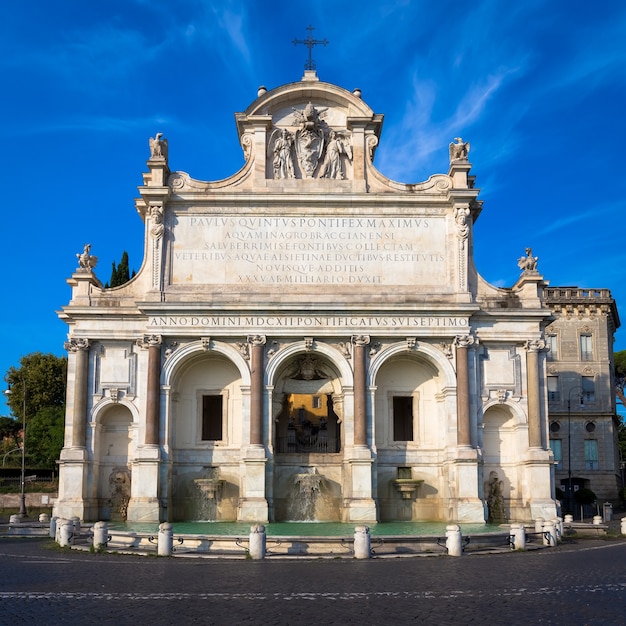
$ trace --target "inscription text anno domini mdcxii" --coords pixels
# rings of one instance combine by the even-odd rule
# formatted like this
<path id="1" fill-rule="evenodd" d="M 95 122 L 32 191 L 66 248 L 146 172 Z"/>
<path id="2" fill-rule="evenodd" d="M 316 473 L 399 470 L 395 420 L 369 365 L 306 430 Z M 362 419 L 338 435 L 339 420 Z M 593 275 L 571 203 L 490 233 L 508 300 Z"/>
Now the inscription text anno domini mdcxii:
<path id="1" fill-rule="evenodd" d="M 317 216 L 295 217 L 257 217 L 230 215 L 210 216 L 179 215 L 175 219 L 175 236 L 172 254 L 172 282 L 176 284 L 256 284 L 260 285 L 349 284 L 442 285 L 446 279 L 445 244 L 445 220 L 438 217 L 325 217 Z"/>
<path id="2" fill-rule="evenodd" d="M 290 329 L 299 330 L 306 328 L 329 329 L 354 329 L 367 330 L 408 331 L 417 329 L 456 328 L 467 328 L 469 324 L 467 317 L 457 316 L 399 315 L 395 316 L 357 315 L 277 315 L 270 316 L 255 315 L 158 315 L 149 317 L 148 328 L 170 329 L 181 328 L 196 328 L 203 331 L 209 329 L 257 328 L 261 329 L 276 328 L 284 332 Z"/>

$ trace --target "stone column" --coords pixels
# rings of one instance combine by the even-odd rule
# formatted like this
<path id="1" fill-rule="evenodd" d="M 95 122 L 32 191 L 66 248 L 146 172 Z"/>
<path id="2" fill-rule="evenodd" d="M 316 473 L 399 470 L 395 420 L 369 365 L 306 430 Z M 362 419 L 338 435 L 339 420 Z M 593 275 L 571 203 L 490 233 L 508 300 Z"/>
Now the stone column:
<path id="1" fill-rule="evenodd" d="M 161 348 L 162 338 L 158 335 L 148 335 L 143 337 L 143 345 L 148 348 L 147 394 L 146 401 L 146 410 L 145 445 L 159 445 L 160 407 L 160 386 L 161 364 Z"/>
<path id="2" fill-rule="evenodd" d="M 539 352 L 545 349 L 547 343 L 542 339 L 538 340 L 534 340 L 526 342 L 527 358 L 527 373 L 528 407 L 529 443 L 530 448 L 542 448 L 541 423 L 540 380 L 539 361 Z"/>
<path id="3" fill-rule="evenodd" d="M 366 412 L 367 402 L 366 346 L 371 342 L 369 336 L 362 335 L 352 337 L 352 342 L 354 346 L 353 354 L 354 366 L 354 446 L 367 446 Z"/>
<path id="4" fill-rule="evenodd" d="M 145 335 L 136 341 L 138 346 L 148 350 L 148 360 L 145 385 L 146 393 L 144 437 L 143 443 L 138 445 L 132 462 L 131 495 L 127 510 L 127 522 L 156 522 L 162 519 L 160 502 L 158 497 L 159 491 L 160 449 L 159 443 L 161 398 L 160 393 L 161 359 L 161 351 L 162 337 L 158 335 Z"/>
<path id="5" fill-rule="evenodd" d="M 256 446 L 263 446 L 263 398 L 264 376 L 264 348 L 266 341 L 266 336 L 257 335 L 248 337 L 248 341 L 251 345 L 250 354 L 251 381 L 250 398 L 250 444 Z"/>
<path id="6" fill-rule="evenodd" d="M 468 355 L 468 349 L 474 342 L 473 335 L 455 336 L 456 354 L 457 378 L 457 445 L 471 447 L 470 426 L 470 391 L 469 378 Z"/>
<path id="7" fill-rule="evenodd" d="M 245 447 L 243 459 L 244 467 L 244 478 L 241 490 L 237 517 L 238 521 L 265 522 L 269 521 L 269 508 L 266 495 L 266 479 L 265 474 L 267 461 L 263 438 L 263 430 L 264 370 L 264 346 L 266 342 L 265 335 L 248 336 L 251 379 L 250 384 L 250 444 Z"/>
<path id="8" fill-rule="evenodd" d="M 70 447 L 86 448 L 86 431 L 88 403 L 88 363 L 89 345 L 87 339 L 77 338 L 73 338 L 64 344 L 67 351 L 75 354 L 75 360 L 73 394 L 72 403 L 73 408 L 72 413 L 72 426 Z"/>

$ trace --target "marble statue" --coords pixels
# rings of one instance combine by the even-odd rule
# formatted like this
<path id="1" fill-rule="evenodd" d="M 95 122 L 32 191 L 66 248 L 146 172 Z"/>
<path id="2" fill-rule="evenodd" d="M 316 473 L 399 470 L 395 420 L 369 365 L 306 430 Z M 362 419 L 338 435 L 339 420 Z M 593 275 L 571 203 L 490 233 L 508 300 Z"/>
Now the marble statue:
<path id="1" fill-rule="evenodd" d="M 294 142 L 292 134 L 285 129 L 281 130 L 277 129 L 271 134 L 276 137 L 273 142 L 273 170 L 275 179 L 281 179 L 294 178 L 293 150 Z"/>
<path id="2" fill-rule="evenodd" d="M 82 253 L 77 253 L 76 256 L 78 260 L 79 266 L 80 269 L 90 271 L 96 266 L 98 259 L 97 257 L 90 254 L 91 244 L 85 244 L 84 248 Z"/>
<path id="3" fill-rule="evenodd" d="M 345 155 L 351 162 L 352 158 L 352 151 L 349 143 L 344 139 L 335 131 L 330 131 L 329 140 L 326 149 L 326 154 L 324 162 L 322 166 L 320 176 L 324 178 L 340 179 L 344 179 L 344 174 L 341 160 L 341 156 Z"/>
<path id="4" fill-rule="evenodd" d="M 149 140 L 150 154 L 150 158 L 167 158 L 167 139 L 162 137 L 164 133 L 158 132 L 154 138 L 151 137 Z"/>
<path id="5" fill-rule="evenodd" d="M 294 119 L 293 124 L 300 127 L 296 132 L 295 146 L 300 166 L 304 176 L 309 178 L 313 176 L 324 148 L 324 124 L 322 118 L 327 109 L 319 111 L 310 102 L 301 110 L 293 108 L 294 114 Z"/>
<path id="6" fill-rule="evenodd" d="M 462 138 L 456 136 L 455 141 L 457 143 L 451 142 L 449 145 L 450 160 L 451 162 L 459 160 L 467 160 L 469 155 L 470 147 L 469 142 L 463 142 Z"/>
<path id="7" fill-rule="evenodd" d="M 532 248 L 525 248 L 526 256 L 523 256 L 518 259 L 518 266 L 522 271 L 523 273 L 528 272 L 537 272 L 537 267 L 538 257 L 532 257 Z"/>

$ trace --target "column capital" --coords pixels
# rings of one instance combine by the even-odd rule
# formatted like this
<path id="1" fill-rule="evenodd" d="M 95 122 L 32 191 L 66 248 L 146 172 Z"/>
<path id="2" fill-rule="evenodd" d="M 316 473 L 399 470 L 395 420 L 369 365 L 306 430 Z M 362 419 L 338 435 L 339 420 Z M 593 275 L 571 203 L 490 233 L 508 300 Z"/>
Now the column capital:
<path id="1" fill-rule="evenodd" d="M 141 348 L 147 349 L 151 347 L 158 346 L 162 346 L 162 336 L 154 334 L 152 335 L 143 335 L 141 338 L 137 339 L 136 344 Z"/>
<path id="2" fill-rule="evenodd" d="M 363 347 L 369 344 L 370 342 L 370 336 L 368 335 L 353 335 L 351 338 L 352 344 L 353 344 L 357 347 Z"/>
<path id="3" fill-rule="evenodd" d="M 77 352 L 87 350 L 89 347 L 89 341 L 84 338 L 78 338 L 70 337 L 69 340 L 64 343 L 64 348 L 69 352 Z"/>
<path id="4" fill-rule="evenodd" d="M 464 335 L 458 335 L 454 337 L 454 343 L 455 347 L 460 348 L 468 348 L 478 342 L 476 338 L 475 338 L 473 334 L 466 334 Z"/>
<path id="5" fill-rule="evenodd" d="M 545 339 L 541 338 L 542 339 L 526 340 L 524 347 L 528 352 L 539 352 L 546 351 L 547 347 L 547 343 L 546 343 Z"/>
<path id="6" fill-rule="evenodd" d="M 266 336 L 264 335 L 249 335 L 247 338 L 247 342 L 251 344 L 253 347 L 256 346 L 262 346 L 266 344 Z"/>

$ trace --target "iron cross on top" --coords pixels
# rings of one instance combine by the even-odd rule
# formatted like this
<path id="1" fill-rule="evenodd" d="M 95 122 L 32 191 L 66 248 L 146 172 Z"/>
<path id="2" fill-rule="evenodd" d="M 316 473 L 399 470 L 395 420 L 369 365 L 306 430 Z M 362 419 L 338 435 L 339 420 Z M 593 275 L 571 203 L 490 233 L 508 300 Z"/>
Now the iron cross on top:
<path id="1" fill-rule="evenodd" d="M 311 24 L 305 29 L 309 31 L 307 39 L 302 40 L 294 39 L 293 41 L 294 45 L 303 44 L 307 46 L 309 50 L 308 61 L 305 65 L 305 70 L 316 70 L 315 63 L 312 58 L 312 48 L 316 45 L 320 44 L 325 46 L 329 43 L 327 39 L 321 40 L 317 40 L 313 39 L 313 32 L 314 28 Z"/>

